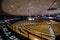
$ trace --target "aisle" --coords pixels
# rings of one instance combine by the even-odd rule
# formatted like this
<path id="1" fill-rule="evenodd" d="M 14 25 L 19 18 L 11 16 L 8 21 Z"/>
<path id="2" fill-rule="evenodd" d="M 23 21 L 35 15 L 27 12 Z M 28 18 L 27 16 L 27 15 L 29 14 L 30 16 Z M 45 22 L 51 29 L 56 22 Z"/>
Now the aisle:
<path id="1" fill-rule="evenodd" d="M 51 36 L 52 40 L 55 40 L 55 35 L 53 30 L 51 24 L 49 24 L 49 29 Z"/>

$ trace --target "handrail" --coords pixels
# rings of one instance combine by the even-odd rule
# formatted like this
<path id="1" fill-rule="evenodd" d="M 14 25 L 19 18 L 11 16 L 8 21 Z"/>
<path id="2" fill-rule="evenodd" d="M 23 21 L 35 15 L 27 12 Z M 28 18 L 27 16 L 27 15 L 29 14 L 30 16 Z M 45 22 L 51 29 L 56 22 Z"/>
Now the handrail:
<path id="1" fill-rule="evenodd" d="M 26 30 L 22 28 L 23 30 L 29 34 L 31 34 L 35 36 L 40 38 L 45 39 L 45 38 L 41 37 L 29 32 L 29 31 Z M 23 33 L 24 32 L 20 31 L 21 32 Z M 11 25 L 10 24 L 10 26 L 11 26 Z M 24 33 L 24 34 L 25 34 L 26 33 Z M 48 39 L 46 39 L 46 40 L 47 40 Z"/>
<path id="2" fill-rule="evenodd" d="M 33 30 L 32 28 L 32 30 L 27 28 L 24 26 L 25 28 L 31 31 Z M 50 37 L 54 37 L 52 36 L 50 36 L 46 35 L 46 36 Z M 40 34 L 43 35 L 45 34 Z M 37 30 L 36 29 L 36 31 L 37 31 Z M 40 31 L 39 30 L 39 32 L 40 32 Z M 42 33 L 43 33 L 43 32 L 42 31 Z"/>
<path id="3" fill-rule="evenodd" d="M 29 28 L 33 30 L 44 33 L 48 34 L 50 33 L 46 33 L 49 31 L 45 32 L 44 31 L 42 32 L 42 30 L 39 30 L 39 31 L 35 29 L 30 28 L 31 27 L 27 27 L 25 28 Z M 25 26 L 24 25 L 24 27 L 25 27 Z"/>
<path id="4" fill-rule="evenodd" d="M 34 30 L 39 32 L 42 32 L 41 30 L 39 31 L 35 29 L 32 29 L 32 30 Z M 43 32 L 43 33 L 49 34 L 49 33 L 47 33 L 48 31 L 47 32 Z M 23 25 L 25 27 L 26 25 L 23 24 Z M 28 27 L 29 28 L 31 29 L 30 27 Z M 22 26 L 22 25 L 21 25 Z M 27 28 L 27 27 L 26 27 Z"/>
<path id="5" fill-rule="evenodd" d="M 29 34 L 31 34 L 35 36 L 40 38 L 44 39 L 48 40 L 47 39 L 40 36 L 38 36 L 22 28 L 22 29 L 28 33 Z M 21 25 L 21 27 L 22 27 L 22 26 Z M 29 29 L 28 28 L 28 30 L 29 30 Z"/>
<path id="6" fill-rule="evenodd" d="M 40 36 L 38 36 L 28 31 L 23 29 L 25 31 L 28 33 L 40 38 L 44 39 L 48 40 L 47 39 Z"/>
<path id="7" fill-rule="evenodd" d="M 32 29 L 30 28 L 30 29 L 27 28 L 23 25 L 26 29 L 31 30 L 31 31 L 34 30 L 37 31 L 38 30 Z M 39 32 L 46 33 L 46 32 L 39 31 Z M 53 37 L 53 36 L 49 36 L 49 37 Z M 10 26 L 12 26 L 11 24 Z M 44 35 L 44 34 L 41 34 Z M 45 35 L 48 36 L 48 35 Z M 47 33 L 48 34 L 48 33 Z"/>
<path id="8" fill-rule="evenodd" d="M 23 32 L 19 29 L 18 28 L 19 31 L 25 34 L 24 32 Z M 13 27 L 10 23 L 9 25 Z"/>
<path id="9" fill-rule="evenodd" d="M 44 39 L 45 38 L 45 39 L 49 39 L 52 37 L 55 38 L 54 36 L 44 35 L 46 34 L 40 34 L 40 36 L 37 34 L 32 33 L 29 31 L 27 31 L 31 29 L 25 30 L 24 28 L 24 30 L 29 32 L 31 34 L 37 37 L 41 37 Z M 46 38 L 47 36 L 48 37 L 50 37 L 50 38 Z M 46 36 L 46 37 L 44 37 L 42 36 Z M 26 27 L 26 29 L 27 29 L 27 28 Z"/>
<path id="10" fill-rule="evenodd" d="M 25 27 L 27 29 L 31 31 L 33 31 L 29 29 Z M 43 35 L 43 34 L 42 33 L 42 35 Z"/>
<path id="11" fill-rule="evenodd" d="M 27 30 L 30 30 L 32 31 L 34 29 L 29 28 L 29 29 L 23 25 L 23 27 L 22 26 L 21 24 L 22 29 L 24 27 L 25 28 L 28 29 L 26 30 L 24 29 L 23 30 L 29 34 L 31 34 L 37 37 L 41 37 L 37 35 L 33 33 L 32 33 L 29 31 Z M 40 34 L 48 37 L 53 37 L 53 36 L 46 35 L 44 34 Z M 44 38 L 41 36 L 44 40 L 46 38 Z M 11 25 L 10 24 L 10 26 L 11 26 Z M 37 30 L 36 29 L 36 31 L 37 31 Z M 40 31 L 39 30 L 39 32 L 40 32 Z M 23 32 L 22 31 L 22 33 L 23 33 Z M 56 37 L 54 37 L 54 38 L 55 38 Z"/>

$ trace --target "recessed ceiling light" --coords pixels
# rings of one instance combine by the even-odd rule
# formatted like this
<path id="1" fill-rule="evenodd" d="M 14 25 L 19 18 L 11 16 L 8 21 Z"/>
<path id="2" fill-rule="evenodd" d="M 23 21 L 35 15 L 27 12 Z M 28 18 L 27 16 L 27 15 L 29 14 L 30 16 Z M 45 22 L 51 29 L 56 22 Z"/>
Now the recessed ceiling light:
<path id="1" fill-rule="evenodd" d="M 44 16 L 44 14 L 41 15 Z"/>
<path id="2" fill-rule="evenodd" d="M 56 5 L 56 3 L 53 4 Z"/>
<path id="3" fill-rule="evenodd" d="M 30 6 L 33 4 L 29 3 Z"/>
<path id="4" fill-rule="evenodd" d="M 11 5 L 12 8 L 15 6 Z"/>
<path id="5" fill-rule="evenodd" d="M 18 13 L 20 13 L 20 10 L 18 10 Z"/>
<path id="6" fill-rule="evenodd" d="M 9 12 L 12 12 L 12 10 L 9 10 Z"/>
<path id="7" fill-rule="evenodd" d="M 21 10 L 23 9 L 21 8 L 20 8 Z"/>

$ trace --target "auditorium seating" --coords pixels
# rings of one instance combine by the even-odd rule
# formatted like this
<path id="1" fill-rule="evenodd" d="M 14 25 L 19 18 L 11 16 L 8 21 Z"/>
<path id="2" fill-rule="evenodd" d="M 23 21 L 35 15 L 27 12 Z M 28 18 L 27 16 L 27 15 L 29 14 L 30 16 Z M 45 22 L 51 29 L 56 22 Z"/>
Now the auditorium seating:
<path id="1" fill-rule="evenodd" d="M 20 34 L 28 38 L 29 36 L 29 39 L 33 40 L 35 38 L 39 39 L 37 40 L 43 39 L 44 40 L 44 38 L 48 40 L 52 40 L 49 29 L 49 24 L 47 24 L 51 21 L 40 20 L 42 21 L 35 21 L 37 20 L 33 21 L 23 20 L 24 21 L 20 21 L 12 24 L 8 23 L 7 22 L 7 26 L 19 34 Z M 60 27 L 60 26 L 58 26 L 59 23 L 57 21 L 56 23 L 52 23 L 52 27 L 55 33 L 55 35 L 59 35 L 60 33 L 59 31 Z M 36 36 L 38 36 L 42 37 L 40 38 Z"/>

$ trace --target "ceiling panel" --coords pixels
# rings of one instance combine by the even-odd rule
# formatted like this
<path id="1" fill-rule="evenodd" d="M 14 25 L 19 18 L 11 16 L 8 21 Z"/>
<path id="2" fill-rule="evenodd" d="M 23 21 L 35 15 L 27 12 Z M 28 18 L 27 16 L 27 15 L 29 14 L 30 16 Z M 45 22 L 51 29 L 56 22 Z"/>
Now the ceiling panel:
<path id="1" fill-rule="evenodd" d="M 51 6 L 50 5 L 56 0 L 3 0 L 2 5 L 3 12 L 4 11 L 8 13 L 8 14 L 17 15 L 37 15 L 48 14 L 52 14 L 46 10 Z M 60 6 L 60 2 L 59 4 L 60 0 L 57 0 L 51 7 L 54 7 L 59 8 Z"/>

